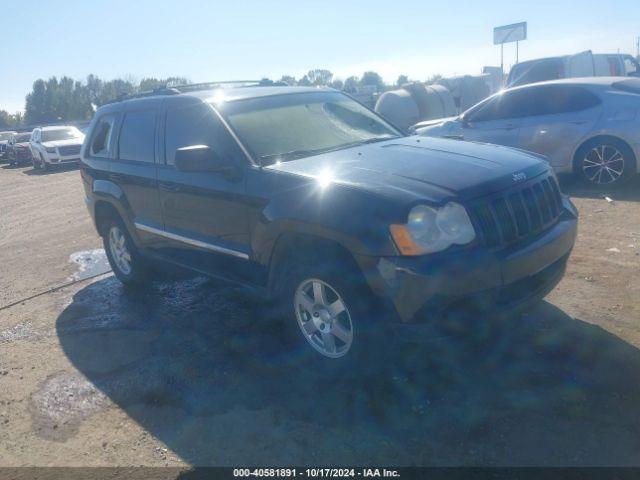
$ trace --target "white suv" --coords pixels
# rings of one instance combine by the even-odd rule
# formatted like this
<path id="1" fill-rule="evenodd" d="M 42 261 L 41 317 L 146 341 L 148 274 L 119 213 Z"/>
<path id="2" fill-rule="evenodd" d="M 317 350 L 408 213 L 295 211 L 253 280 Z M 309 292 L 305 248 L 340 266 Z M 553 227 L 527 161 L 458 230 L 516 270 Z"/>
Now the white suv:
<path id="1" fill-rule="evenodd" d="M 84 140 L 84 134 L 73 126 L 53 126 L 49 127 L 39 127 L 34 129 L 31 135 L 30 144 L 33 160 L 33 165 L 35 169 L 47 169 L 53 165 L 75 162 L 79 162 L 81 146 Z"/>

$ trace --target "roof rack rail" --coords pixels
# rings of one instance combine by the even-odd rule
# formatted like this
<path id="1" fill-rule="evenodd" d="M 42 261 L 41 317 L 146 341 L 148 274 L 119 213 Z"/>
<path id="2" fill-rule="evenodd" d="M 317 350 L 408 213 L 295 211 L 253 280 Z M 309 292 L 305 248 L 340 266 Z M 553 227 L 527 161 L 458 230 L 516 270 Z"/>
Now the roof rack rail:
<path id="1" fill-rule="evenodd" d="M 193 90 L 201 90 L 215 88 L 220 88 L 228 86 L 238 88 L 252 86 L 258 86 L 262 84 L 262 80 L 231 80 L 229 81 L 214 81 L 199 83 L 175 85 L 167 85 L 166 88 L 174 89 L 179 92 L 183 92 Z"/>
<path id="2" fill-rule="evenodd" d="M 122 101 L 139 98 L 161 95 L 175 95 L 181 93 L 174 88 L 166 87 L 160 87 L 152 90 L 137 93 L 129 94 L 123 94 L 119 96 L 114 99 L 107 102 L 104 104 L 116 103 Z"/>

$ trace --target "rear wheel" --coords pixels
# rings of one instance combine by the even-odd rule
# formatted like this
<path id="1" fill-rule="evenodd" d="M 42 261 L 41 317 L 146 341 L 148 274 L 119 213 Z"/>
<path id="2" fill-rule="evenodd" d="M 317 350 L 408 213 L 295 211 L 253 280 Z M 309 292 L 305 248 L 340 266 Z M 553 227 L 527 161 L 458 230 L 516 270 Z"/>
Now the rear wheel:
<path id="1" fill-rule="evenodd" d="M 110 218 L 105 220 L 102 226 L 104 248 L 111 267 L 117 278 L 127 287 L 139 287 L 147 285 L 151 277 L 142 258 L 136 248 L 126 228 L 120 219 Z"/>
<path id="2" fill-rule="evenodd" d="M 623 142 L 614 138 L 601 138 L 588 142 L 580 148 L 576 154 L 576 172 L 588 185 L 599 188 L 617 186 L 629 180 L 636 171 L 636 160 L 632 150 Z"/>

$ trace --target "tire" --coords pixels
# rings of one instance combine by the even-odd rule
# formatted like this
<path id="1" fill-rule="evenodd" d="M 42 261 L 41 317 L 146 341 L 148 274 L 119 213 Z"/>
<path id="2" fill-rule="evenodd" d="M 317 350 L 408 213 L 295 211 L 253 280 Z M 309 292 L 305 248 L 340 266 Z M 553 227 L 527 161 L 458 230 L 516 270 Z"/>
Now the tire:
<path id="1" fill-rule="evenodd" d="M 282 285 L 277 300 L 277 310 L 283 325 L 285 345 L 291 350 L 300 353 L 299 357 L 326 367 L 341 367 L 348 363 L 356 363 L 360 366 L 376 364 L 371 361 L 374 356 L 379 363 L 381 356 L 380 346 L 384 340 L 389 350 L 389 332 L 384 321 L 371 314 L 371 310 L 382 313 L 357 266 L 349 266 L 349 262 L 333 262 L 321 263 L 316 259 L 293 257 L 283 266 Z"/>
<path id="2" fill-rule="evenodd" d="M 105 251 L 110 265 L 115 275 L 126 287 L 133 288 L 141 288 L 149 285 L 151 278 L 150 272 L 141 256 L 135 246 L 122 220 L 118 218 L 106 218 L 100 227 Z"/>
<path id="3" fill-rule="evenodd" d="M 582 145 L 576 153 L 574 161 L 575 172 L 583 183 L 595 188 L 603 188 L 618 187 L 632 178 L 636 172 L 636 158 L 631 148 L 621 140 L 611 137 L 603 137 L 591 140 Z"/>
<path id="4" fill-rule="evenodd" d="M 47 163 L 41 155 L 41 164 L 42 170 L 46 172 L 50 170 L 51 168 L 50 164 Z"/>
<path id="5" fill-rule="evenodd" d="M 37 161 L 35 157 L 32 157 L 32 161 L 33 169 L 36 170 L 40 170 L 41 166 L 39 162 Z"/>

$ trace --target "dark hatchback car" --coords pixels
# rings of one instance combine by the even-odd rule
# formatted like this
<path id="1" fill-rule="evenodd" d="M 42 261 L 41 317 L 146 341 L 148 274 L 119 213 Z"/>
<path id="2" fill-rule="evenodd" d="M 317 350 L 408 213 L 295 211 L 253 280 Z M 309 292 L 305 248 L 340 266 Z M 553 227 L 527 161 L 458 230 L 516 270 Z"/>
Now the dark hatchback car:
<path id="1" fill-rule="evenodd" d="M 150 282 L 150 268 L 159 262 L 169 262 L 208 275 L 256 287 L 282 307 L 283 337 L 311 347 L 325 358 L 349 358 L 373 349 L 373 339 L 393 329 L 402 332 L 428 332 L 448 312 L 463 309 L 513 308 L 544 297 L 561 279 L 576 236 L 577 212 L 568 199 L 560 193 L 555 176 L 544 159 L 508 148 L 442 139 L 407 136 L 346 95 L 330 89 L 278 87 L 208 88 L 182 87 L 101 106 L 92 121 L 82 150 L 81 171 L 88 205 L 116 276 L 126 285 L 139 286 Z"/>

